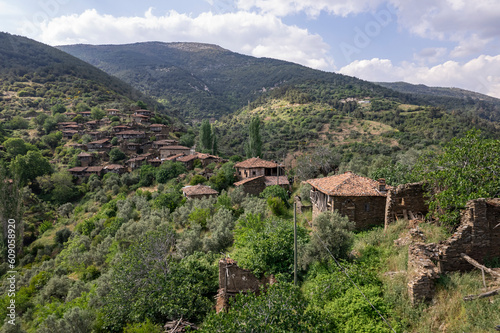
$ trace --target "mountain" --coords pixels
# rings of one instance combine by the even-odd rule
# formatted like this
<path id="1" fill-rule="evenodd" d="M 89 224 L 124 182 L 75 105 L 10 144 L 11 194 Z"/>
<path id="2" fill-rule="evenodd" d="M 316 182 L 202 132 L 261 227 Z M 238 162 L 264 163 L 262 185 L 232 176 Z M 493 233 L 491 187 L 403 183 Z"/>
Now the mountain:
<path id="1" fill-rule="evenodd" d="M 195 119 L 218 117 L 232 113 L 279 87 L 293 87 L 308 96 L 314 96 L 323 102 L 333 105 L 340 100 L 348 98 L 381 97 L 394 99 L 402 103 L 437 106 L 452 110 L 458 110 L 471 112 L 483 118 L 496 121 L 500 121 L 500 101 L 494 98 L 457 89 L 437 88 L 427 88 L 400 83 L 395 84 L 373 83 L 340 74 L 312 69 L 290 62 L 267 58 L 257 58 L 236 53 L 211 44 L 177 42 L 177 43 L 147 42 L 123 45 L 74 45 L 58 46 L 59 49 L 69 53 L 119 78 L 145 93 L 157 99 L 171 110 L 187 118 Z"/>
<path id="2" fill-rule="evenodd" d="M 0 80 L 2 92 L 0 96 L 0 110 L 14 112 L 18 111 L 49 110 L 55 104 L 62 104 L 69 107 L 84 103 L 91 107 L 95 106 L 110 107 L 127 107 L 140 100 L 152 107 L 161 107 L 157 102 L 136 90 L 126 83 L 77 58 L 57 49 L 24 37 L 4 33 L 0 33 Z"/>
<path id="3" fill-rule="evenodd" d="M 235 53 L 215 45 L 195 43 L 171 43 L 148 42 L 124 45 L 76 45 L 58 46 L 59 49 L 69 53 L 129 83 L 136 88 L 158 99 L 171 109 L 191 118 L 219 117 L 223 115 L 232 113 L 268 92 L 278 87 L 302 84 L 312 81 L 327 83 L 333 91 L 329 92 L 331 98 L 339 99 L 351 97 L 401 95 L 383 87 L 348 76 L 316 70 L 289 62 L 267 58 L 258 58 Z"/>
<path id="4" fill-rule="evenodd" d="M 439 105 L 448 109 L 460 108 L 471 109 L 477 115 L 483 118 L 496 121 L 500 121 L 500 99 L 489 96 L 479 93 L 458 88 L 431 87 L 421 84 L 416 85 L 403 82 L 375 82 L 379 85 L 405 94 L 409 94 L 421 103 L 426 103 L 432 105 Z"/>

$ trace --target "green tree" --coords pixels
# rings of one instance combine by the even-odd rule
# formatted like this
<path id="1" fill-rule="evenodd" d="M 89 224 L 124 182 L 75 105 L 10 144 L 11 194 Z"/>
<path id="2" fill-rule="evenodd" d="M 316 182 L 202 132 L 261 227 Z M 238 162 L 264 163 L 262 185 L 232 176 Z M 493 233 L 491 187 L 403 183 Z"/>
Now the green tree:
<path id="1" fill-rule="evenodd" d="M 156 174 L 156 178 L 158 182 L 163 184 L 167 182 L 167 181 L 187 172 L 187 171 L 183 163 L 179 162 L 166 161 L 157 169 Z"/>
<path id="2" fill-rule="evenodd" d="M 30 150 L 37 150 L 35 149 L 37 148 L 30 144 L 25 142 L 23 139 L 19 138 L 8 138 L 3 144 L 6 150 L 6 151 L 10 158 L 14 158 L 19 155 L 24 155 Z"/>
<path id="3" fill-rule="evenodd" d="M 429 184 L 431 189 L 430 210 L 434 212 L 441 222 L 450 225 L 455 225 L 459 223 L 461 209 L 465 208 L 467 201 L 479 198 L 498 197 L 500 193 L 500 140 L 482 138 L 479 130 L 471 130 L 463 137 L 454 139 L 444 147 L 443 152 L 439 154 L 428 154 L 421 157 L 415 168 L 415 172 Z"/>
<path id="4" fill-rule="evenodd" d="M 100 108 L 98 107 L 93 107 L 91 110 L 91 117 L 95 120 L 100 120 L 106 115 L 104 111 Z"/>
<path id="5" fill-rule="evenodd" d="M 8 122 L 9 126 L 8 127 L 15 130 L 16 129 L 26 129 L 29 127 L 29 123 L 27 120 L 20 116 L 15 116 Z"/>
<path id="6" fill-rule="evenodd" d="M 206 119 L 202 121 L 200 128 L 199 134 L 200 150 L 203 152 L 211 152 L 212 148 L 213 139 L 212 136 L 212 129 L 210 124 L 208 120 L 207 121 Z"/>
<path id="7" fill-rule="evenodd" d="M 299 288 L 289 283 L 281 282 L 270 286 L 258 296 L 254 293 L 243 294 L 239 294 L 232 300 L 228 311 L 217 314 L 213 311 L 204 322 L 201 328 L 201 332 L 264 332 L 268 333 L 289 332 L 336 332 L 335 328 L 332 324 L 327 322 L 319 312 L 308 307 L 308 303 L 304 298 Z"/>
<path id="8" fill-rule="evenodd" d="M 265 220 L 261 220 L 258 216 L 247 214 L 244 218 L 237 221 L 235 232 L 235 249 L 234 256 L 240 266 L 252 270 L 256 275 L 267 274 L 275 274 L 280 273 L 291 279 L 293 270 L 294 246 L 294 242 L 293 238 L 294 230 L 293 222 L 275 217 Z M 308 239 L 305 229 L 299 226 L 297 227 L 298 241 L 301 248 L 307 243 Z"/>
<path id="9" fill-rule="evenodd" d="M 52 115 L 54 115 L 60 113 L 65 113 L 66 111 L 66 107 L 64 105 L 60 104 L 55 104 L 51 109 Z"/>
<path id="10" fill-rule="evenodd" d="M 250 121 L 249 128 L 249 136 L 248 141 L 246 145 L 246 153 L 247 157 L 261 157 L 262 153 L 262 142 L 260 132 L 260 120 L 258 116 L 256 116 Z"/>
<path id="11" fill-rule="evenodd" d="M 354 235 L 352 231 L 354 230 L 354 222 L 349 221 L 348 217 L 340 215 L 337 211 L 329 211 L 319 214 L 313 221 L 313 229 L 316 233 L 311 236 L 311 241 L 307 246 L 302 259 L 303 269 L 312 262 L 317 260 L 325 262 L 331 259 L 330 253 L 337 258 L 346 258 L 354 239 Z"/>
<path id="12" fill-rule="evenodd" d="M 57 128 L 57 123 L 53 117 L 50 117 L 46 119 L 43 125 L 43 128 L 46 134 L 48 134 L 53 131 Z"/>
<path id="13" fill-rule="evenodd" d="M 110 160 L 113 162 L 116 162 L 125 159 L 126 157 L 125 153 L 124 153 L 117 147 L 113 148 L 112 148 L 109 153 Z"/>
<path id="14" fill-rule="evenodd" d="M 213 264 L 215 257 L 209 257 L 199 253 L 179 261 L 175 259 L 173 252 L 175 245 L 175 231 L 163 227 L 156 231 L 151 231 L 142 236 L 132 245 L 128 249 L 113 266 L 109 286 L 110 290 L 104 298 L 104 305 L 101 311 L 103 329 L 109 332 L 121 332 L 126 323 L 136 323 L 143 322 L 148 319 L 155 323 L 163 323 L 169 319 L 182 317 L 189 320 L 201 320 L 212 307 L 212 299 L 217 289 L 217 266 Z"/>
<path id="15" fill-rule="evenodd" d="M 268 199 L 272 197 L 276 197 L 281 199 L 287 206 L 288 207 L 289 206 L 288 201 L 289 197 L 287 192 L 285 189 L 278 185 L 273 185 L 266 187 L 259 195 L 261 198 Z"/>
<path id="16" fill-rule="evenodd" d="M 42 142 L 49 147 L 53 149 L 57 147 L 60 142 L 62 138 L 62 132 L 58 131 L 59 132 L 53 132 L 43 136 L 42 138 Z"/>
<path id="17" fill-rule="evenodd" d="M 52 169 L 51 165 L 47 159 L 43 157 L 39 151 L 28 151 L 26 155 L 23 156 L 19 155 L 13 160 L 11 161 L 10 168 L 12 173 L 18 176 L 23 184 L 25 184 L 30 181 L 33 181 L 36 177 L 51 173 Z"/>

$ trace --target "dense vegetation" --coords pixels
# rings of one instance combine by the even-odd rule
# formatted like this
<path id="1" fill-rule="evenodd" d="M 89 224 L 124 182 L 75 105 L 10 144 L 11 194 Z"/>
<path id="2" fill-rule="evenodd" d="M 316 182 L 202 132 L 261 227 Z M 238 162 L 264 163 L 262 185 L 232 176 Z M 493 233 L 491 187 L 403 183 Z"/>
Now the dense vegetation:
<path id="1" fill-rule="evenodd" d="M 291 197 L 297 193 L 306 205 L 310 188 L 299 180 L 350 170 L 375 179 L 384 177 L 391 185 L 427 179 L 432 190 L 430 219 L 436 223 L 421 223 L 421 230 L 430 243 L 445 239 L 457 224 L 457 213 L 467 200 L 483 196 L 498 196 L 499 141 L 497 124 L 463 110 L 452 111 L 401 99 L 401 95 L 382 88 L 367 96 L 371 85 L 351 78 L 331 76 L 343 83 L 336 88 L 331 82 L 313 81 L 274 89 L 258 98 L 238 112 L 211 125 L 208 121 L 187 130 L 170 134 L 190 147 L 196 143 L 207 152 L 219 151 L 230 160 L 188 170 L 182 163 L 167 161 L 159 167 L 148 165 L 122 175 L 111 173 L 78 181 L 65 170 L 76 165 L 80 149 L 67 146 L 57 127 L 73 111 L 91 111 L 93 119 L 105 118 L 103 108 L 147 107 L 123 91 L 105 86 L 110 78 L 86 79 L 75 59 L 58 58 L 60 51 L 44 54 L 42 46 L 17 37 L 0 34 L 28 56 L 32 47 L 39 52 L 41 64 L 27 57 L 1 69 L 2 98 L 0 106 L 0 202 L 1 233 L 0 288 L 0 318 L 8 318 L 10 304 L 7 255 L 9 239 L 16 239 L 16 325 L 4 323 L 1 332 L 161 332 L 164 322 L 182 318 L 196 324 L 202 332 L 392 332 L 437 332 L 489 331 L 500 321 L 500 302 L 481 299 L 465 303 L 463 296 L 483 291 L 480 272 L 444 275 L 438 282 L 435 303 L 411 306 L 406 290 L 408 246 L 394 240 L 408 238 L 407 221 L 399 221 L 384 231 L 382 227 L 354 232 L 352 222 L 337 213 L 323 213 L 313 220 L 310 212 L 298 215 L 298 285 L 293 285 L 293 214 Z M 279 186 L 269 186 L 259 197 L 246 195 L 234 187 L 234 162 L 261 154 L 268 159 L 281 159 L 284 154 L 288 176 L 295 179 L 291 196 Z M 218 260 L 228 256 L 258 276 L 273 274 L 278 282 L 258 294 L 241 294 L 231 300 L 229 310 L 216 315 L 214 307 L 218 286 Z M 190 201 L 182 196 L 182 186 L 204 183 L 219 191 L 219 197 Z M 208 45 L 206 49 L 228 61 L 241 56 Z M 123 163 L 124 155 L 114 142 L 109 155 L 113 163 Z M 190 44 L 169 45 L 181 59 Z M 180 123 L 174 118 L 156 114 L 154 121 L 169 124 Z M 6 219 L 16 220 L 16 232 L 9 238 Z M 203 53 L 189 58 L 204 69 Z M 73 142 L 89 143 L 90 135 L 72 138 Z M 289 64 L 262 58 L 264 64 L 276 63 L 286 69 Z M 213 73 L 230 73 L 231 68 L 213 68 Z M 179 101 L 192 98 L 179 90 Z M 498 258 L 492 258 L 488 266 L 498 266 Z M 72 68 L 73 73 L 65 75 L 64 68 Z M 161 51 L 166 45 L 152 43 Z M 238 104 L 225 104 L 229 110 Z"/>

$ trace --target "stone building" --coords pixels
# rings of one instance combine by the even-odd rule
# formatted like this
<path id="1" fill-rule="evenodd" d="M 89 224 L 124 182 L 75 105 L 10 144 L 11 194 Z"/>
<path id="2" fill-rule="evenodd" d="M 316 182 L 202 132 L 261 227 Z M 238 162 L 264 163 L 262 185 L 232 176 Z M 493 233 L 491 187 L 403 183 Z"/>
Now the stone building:
<path id="1" fill-rule="evenodd" d="M 461 257 L 461 253 L 465 254 L 481 264 L 484 264 L 485 260 L 500 257 L 500 199 L 477 199 L 467 202 L 466 209 L 462 212 L 461 223 L 452 236 L 446 240 L 438 243 L 416 243 L 410 244 L 408 252 L 408 290 L 410 298 L 413 303 L 432 300 L 435 290 L 435 281 L 441 274 L 456 271 L 467 271 L 474 268 L 471 264 Z"/>
<path id="2" fill-rule="evenodd" d="M 199 184 L 198 185 L 192 186 L 187 186 L 182 189 L 184 196 L 188 199 L 200 199 L 205 198 L 216 197 L 218 196 L 218 192 L 208 186 Z"/>
<path id="3" fill-rule="evenodd" d="M 313 220 L 320 212 L 337 210 L 342 215 L 347 216 L 349 220 L 354 222 L 357 229 L 362 229 L 374 225 L 383 224 L 385 217 L 386 196 L 388 188 L 383 179 L 377 181 L 357 175 L 351 172 L 347 172 L 343 174 L 327 177 L 307 180 L 306 182 L 312 186 L 310 196 L 313 207 Z"/>
<path id="4" fill-rule="evenodd" d="M 283 168 L 276 163 L 269 161 L 263 160 L 257 157 L 246 160 L 235 164 L 234 168 L 236 169 L 237 175 L 239 180 L 261 176 L 276 176 L 285 174 Z"/>
<path id="5" fill-rule="evenodd" d="M 258 177 L 246 178 L 235 183 L 234 184 L 235 187 L 240 187 L 242 188 L 244 193 L 254 195 L 258 195 L 264 190 L 266 186 L 265 185 L 264 176 L 256 176 Z"/>
<path id="6" fill-rule="evenodd" d="M 388 190 L 387 195 L 385 222 L 385 228 L 397 219 L 405 219 L 410 220 L 419 219 L 423 219 L 428 212 L 427 198 L 423 183 L 413 183 L 407 184 L 400 185 L 395 188 Z"/>
<path id="7" fill-rule="evenodd" d="M 191 151 L 191 149 L 187 147 L 181 146 L 175 145 L 177 146 L 165 146 L 162 148 L 160 148 L 160 155 L 161 159 L 165 159 L 170 156 L 180 154 L 189 155 Z"/>

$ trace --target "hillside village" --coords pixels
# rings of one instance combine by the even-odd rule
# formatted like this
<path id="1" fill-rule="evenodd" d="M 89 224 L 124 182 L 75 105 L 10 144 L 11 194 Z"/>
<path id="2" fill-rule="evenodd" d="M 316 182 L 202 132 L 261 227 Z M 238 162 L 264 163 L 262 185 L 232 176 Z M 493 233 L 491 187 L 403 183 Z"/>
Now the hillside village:
<path id="1" fill-rule="evenodd" d="M 133 333 L 216 332 L 487 332 L 499 329 L 500 321 L 500 192 L 500 128 L 494 115 L 497 103 L 443 99 L 443 106 L 353 78 L 311 70 L 284 62 L 237 56 L 216 46 L 207 50 L 223 56 L 236 69 L 226 71 L 222 81 L 212 62 L 203 63 L 205 46 L 196 44 L 183 51 L 170 45 L 137 45 L 133 48 L 161 47 L 166 54 L 188 59 L 184 52 L 196 51 L 191 66 L 218 88 L 205 91 L 176 90 L 185 72 L 164 83 L 169 100 L 158 102 L 85 63 L 51 47 L 21 39 L 16 50 L 0 50 L 0 61 L 5 57 L 16 67 L 0 67 L 0 216 L 2 220 L 0 251 L 0 318 L 6 318 L 0 332 L 32 333 L 101 332 Z M 241 82 L 246 85 L 226 88 L 232 93 L 212 104 L 208 102 L 227 92 L 221 82 Z M 266 79 L 276 75 L 281 86 Z M 9 277 L 15 272 L 15 287 Z"/>

